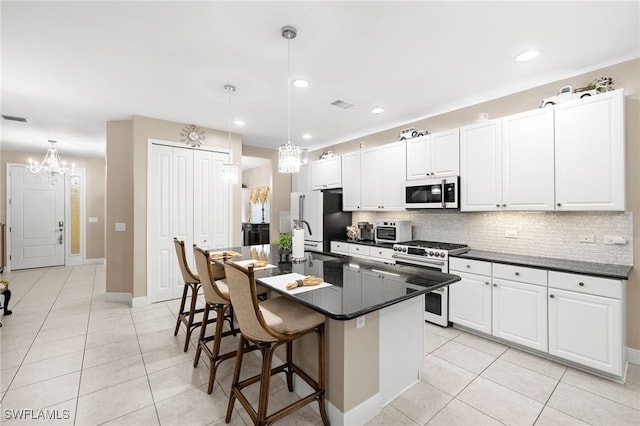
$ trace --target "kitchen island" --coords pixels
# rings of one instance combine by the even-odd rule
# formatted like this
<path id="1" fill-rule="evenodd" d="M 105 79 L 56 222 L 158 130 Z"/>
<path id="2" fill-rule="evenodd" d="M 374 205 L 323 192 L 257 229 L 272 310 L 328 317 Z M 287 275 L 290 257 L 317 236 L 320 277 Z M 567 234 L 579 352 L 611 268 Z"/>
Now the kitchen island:
<path id="1" fill-rule="evenodd" d="M 278 245 L 263 245 L 230 249 L 243 255 L 232 260 L 260 259 L 269 261 L 267 268 L 256 268 L 256 280 L 272 290 L 271 298 L 278 293 L 304 304 L 326 316 L 326 359 L 327 411 L 332 425 L 363 424 L 380 413 L 383 407 L 418 381 L 424 357 L 424 294 L 460 280 L 458 276 L 407 266 L 391 265 L 332 254 L 307 252 L 304 263 L 279 262 Z M 314 275 L 331 284 L 294 294 L 272 284 L 277 278 L 289 274 Z M 294 358 L 313 378 L 316 374 L 316 342 L 314 336 L 307 336 L 294 347 Z M 296 391 L 306 395 L 305 381 L 296 380 Z"/>

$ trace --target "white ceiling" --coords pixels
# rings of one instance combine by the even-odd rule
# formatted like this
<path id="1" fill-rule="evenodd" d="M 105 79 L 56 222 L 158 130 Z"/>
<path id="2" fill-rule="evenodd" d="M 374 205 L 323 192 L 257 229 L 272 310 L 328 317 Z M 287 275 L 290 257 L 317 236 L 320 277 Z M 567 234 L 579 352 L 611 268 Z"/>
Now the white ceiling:
<path id="1" fill-rule="evenodd" d="M 291 140 L 305 148 L 315 149 L 514 92 L 640 56 L 640 10 L 638 1 L 568 2 L 265 2 L 48 2 L 1 1 L 2 42 L 2 114 L 27 117 L 30 123 L 2 122 L 0 143 L 5 150 L 45 151 L 48 139 L 56 139 L 61 153 L 104 156 L 107 121 L 129 119 L 133 114 L 226 130 L 230 113 L 224 84 L 235 84 L 238 90 L 231 96 L 231 115 L 248 123 L 243 128 L 233 127 L 249 145 L 275 148 L 287 140 L 287 41 L 280 36 L 281 27 L 288 24 L 298 27 L 298 37 L 291 41 L 291 78 L 306 78 L 311 84 L 307 89 L 292 89 Z M 530 63 L 516 63 L 515 55 L 530 48 L 537 48 L 542 54 Z M 338 98 L 356 105 L 347 112 L 329 105 Z M 370 112 L 375 105 L 387 110 L 378 116 Z M 314 136 L 308 141 L 300 137 L 307 131 Z"/>

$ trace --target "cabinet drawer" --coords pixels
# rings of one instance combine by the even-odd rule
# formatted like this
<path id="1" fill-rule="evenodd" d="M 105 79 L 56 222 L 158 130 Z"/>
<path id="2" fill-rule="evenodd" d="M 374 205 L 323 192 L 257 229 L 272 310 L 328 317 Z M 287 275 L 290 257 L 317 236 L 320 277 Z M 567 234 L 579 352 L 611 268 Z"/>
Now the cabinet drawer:
<path id="1" fill-rule="evenodd" d="M 518 266 L 495 263 L 493 265 L 493 277 L 514 281 L 544 286 L 547 286 L 547 270 Z"/>
<path id="2" fill-rule="evenodd" d="M 348 254 L 349 252 L 348 248 L 349 244 L 348 243 L 332 241 L 331 244 L 331 252 L 335 253 Z"/>
<path id="3" fill-rule="evenodd" d="M 393 261 L 393 249 L 376 247 L 370 247 L 370 249 L 369 253 L 371 257 L 379 258 L 384 260 L 387 261 Z"/>
<path id="4" fill-rule="evenodd" d="M 353 255 L 368 256 L 370 255 L 370 248 L 371 247 L 362 245 L 354 244 L 348 244 L 349 248 L 349 254 Z"/>
<path id="5" fill-rule="evenodd" d="M 489 262 L 468 259 L 458 258 L 453 257 L 449 259 L 449 267 L 450 271 L 457 271 L 475 274 L 486 275 L 491 276 L 491 263 Z"/>
<path id="6" fill-rule="evenodd" d="M 623 281 L 619 280 L 603 278 L 577 274 L 549 271 L 549 287 L 559 289 L 612 298 L 621 299 L 623 294 Z"/>

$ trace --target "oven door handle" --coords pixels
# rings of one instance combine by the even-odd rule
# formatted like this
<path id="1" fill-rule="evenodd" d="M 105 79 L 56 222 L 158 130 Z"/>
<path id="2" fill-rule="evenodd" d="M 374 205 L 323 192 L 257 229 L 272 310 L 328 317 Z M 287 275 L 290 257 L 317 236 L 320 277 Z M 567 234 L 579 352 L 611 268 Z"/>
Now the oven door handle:
<path id="1" fill-rule="evenodd" d="M 445 262 L 441 261 L 435 261 L 426 259 L 422 259 L 416 260 L 414 257 L 406 256 L 399 254 L 394 254 L 393 253 L 392 258 L 402 260 L 413 262 L 413 264 L 418 265 L 432 265 L 436 266 L 441 267 L 445 265 Z"/>

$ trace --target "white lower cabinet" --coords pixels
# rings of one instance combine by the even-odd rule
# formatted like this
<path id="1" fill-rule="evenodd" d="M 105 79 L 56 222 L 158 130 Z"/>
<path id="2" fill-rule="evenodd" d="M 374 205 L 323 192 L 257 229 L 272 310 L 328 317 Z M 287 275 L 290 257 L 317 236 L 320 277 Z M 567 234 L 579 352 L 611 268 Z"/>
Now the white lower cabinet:
<path id="1" fill-rule="evenodd" d="M 494 336 L 503 340 L 582 365 L 619 378 L 623 377 L 626 361 L 625 308 L 626 281 L 576 274 L 457 258 L 450 258 L 450 273 L 460 276 L 462 280 L 449 286 L 450 322 Z"/>
<path id="2" fill-rule="evenodd" d="M 450 273 L 461 277 L 461 281 L 452 284 L 449 288 L 449 320 L 454 323 L 459 324 L 484 333 L 491 334 L 491 307 L 492 303 L 491 292 L 491 263 L 474 261 L 465 261 L 461 268 L 457 268 L 451 263 L 455 264 L 454 259 L 451 259 L 450 268 Z M 468 265 L 480 266 L 486 274 L 478 274 L 462 272 L 462 268 L 469 269 L 473 269 L 473 266 L 466 267 Z"/>
<path id="3" fill-rule="evenodd" d="M 358 244 L 336 241 L 332 241 L 330 250 L 333 253 L 352 256 L 381 262 L 395 264 L 395 259 L 393 259 L 393 249 L 388 248 Z"/>
<path id="4" fill-rule="evenodd" d="M 625 364 L 625 353 L 623 349 L 625 345 L 623 297 L 625 292 L 625 281 L 563 273 L 550 272 L 549 279 L 548 299 L 549 319 L 549 354 L 571 361 L 617 376 L 622 376 Z"/>

